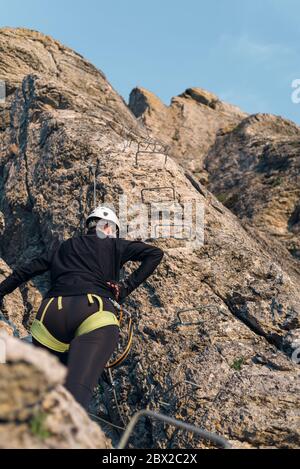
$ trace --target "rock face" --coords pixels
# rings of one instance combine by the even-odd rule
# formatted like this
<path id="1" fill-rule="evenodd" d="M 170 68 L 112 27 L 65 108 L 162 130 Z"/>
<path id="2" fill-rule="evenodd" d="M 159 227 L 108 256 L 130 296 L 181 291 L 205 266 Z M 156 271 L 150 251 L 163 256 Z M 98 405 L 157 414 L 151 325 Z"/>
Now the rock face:
<path id="1" fill-rule="evenodd" d="M 19 290 L 16 290 L 10 295 L 4 298 L 3 303 L 1 310 L 2 316 L 3 314 L 3 319 L 7 319 L 11 321 L 14 325 L 14 334 L 22 337 L 23 336 L 27 335 L 26 329 L 24 327 L 23 322 L 23 318 L 26 317 L 26 313 L 22 296 Z M 0 283 L 11 273 L 11 270 L 7 264 L 0 258 Z"/>
<path id="2" fill-rule="evenodd" d="M 165 105 L 152 93 L 143 88 L 134 88 L 130 95 L 129 106 L 134 114 L 148 129 L 151 135 L 163 141 L 170 146 L 170 153 L 176 160 L 203 182 L 206 182 L 207 174 L 203 169 L 203 159 L 215 141 L 217 132 L 233 128 L 247 115 L 238 108 L 223 102 L 215 95 L 199 88 L 190 88 L 180 95 L 172 98 L 170 106 Z"/>
<path id="3" fill-rule="evenodd" d="M 0 134 L 0 206 L 5 222 L 1 242 L 1 255 L 11 267 L 42 252 L 56 238 L 66 238 L 82 231 L 85 218 L 93 205 L 93 188 L 90 165 L 96 169 L 96 201 L 117 204 L 120 195 L 127 196 L 127 203 L 132 209 L 129 219 L 142 201 L 144 210 L 148 211 L 164 200 L 163 213 L 189 202 L 205 209 L 204 245 L 192 249 L 183 238 L 157 239 L 150 232 L 140 236 L 165 249 L 164 259 L 158 270 L 127 302 L 127 308 L 137 315 L 135 339 L 130 358 L 114 373 L 122 414 L 125 421 L 137 410 L 147 407 L 190 422 L 227 437 L 236 447 L 299 447 L 299 402 L 300 398 L 299 369 L 291 359 L 299 345 L 299 274 L 275 252 L 268 252 L 262 240 L 246 230 L 234 215 L 170 158 L 166 159 L 148 139 L 146 132 L 105 80 L 104 75 L 74 53 L 51 39 L 31 31 L 1 30 L 0 35 L 0 79 L 4 76 L 11 92 L 1 113 L 3 123 Z M 201 447 L 206 444 L 191 435 L 141 419 L 130 442 L 136 447 Z M 214 114 L 212 98 L 202 96 L 177 98 L 194 106 L 208 106 L 201 103 L 205 98 Z M 49 286 L 47 276 L 33 281 L 41 293 Z M 103 394 L 103 404 L 110 413 L 111 400 Z M 242 118 L 238 112 L 232 111 L 231 123 Z M 93 83 L 92 91 L 84 83 Z M 55 55 L 55 66 L 49 50 Z M 191 310 L 180 315 L 180 309 Z"/>
<path id="4" fill-rule="evenodd" d="M 111 448 L 111 443 L 106 438 L 97 425 L 91 421 L 85 412 L 61 384 L 64 379 L 66 370 L 57 360 L 44 351 L 35 349 L 31 346 L 2 333 L 0 337 L 1 349 L 5 343 L 6 359 L 6 364 L 0 364 L 0 448 L 20 449 L 53 448 L 61 449 L 68 448 L 76 449 L 91 448 Z"/>
<path id="5" fill-rule="evenodd" d="M 209 177 L 209 187 L 223 203 L 242 219 L 249 221 L 255 227 L 279 241 L 296 259 L 300 260 L 300 127 L 280 117 L 264 114 L 258 114 L 246 119 L 232 131 L 219 136 L 215 144 L 207 156 L 205 162 Z"/>

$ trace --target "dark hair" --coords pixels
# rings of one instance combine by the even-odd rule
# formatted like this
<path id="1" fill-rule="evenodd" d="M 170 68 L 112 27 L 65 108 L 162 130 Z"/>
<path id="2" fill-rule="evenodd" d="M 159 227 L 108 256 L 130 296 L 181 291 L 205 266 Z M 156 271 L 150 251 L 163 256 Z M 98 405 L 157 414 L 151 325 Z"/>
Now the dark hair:
<path id="1" fill-rule="evenodd" d="M 89 230 L 95 227 L 96 227 L 97 224 L 100 219 L 101 218 L 92 217 L 94 218 L 90 218 L 87 222 L 87 229 Z"/>

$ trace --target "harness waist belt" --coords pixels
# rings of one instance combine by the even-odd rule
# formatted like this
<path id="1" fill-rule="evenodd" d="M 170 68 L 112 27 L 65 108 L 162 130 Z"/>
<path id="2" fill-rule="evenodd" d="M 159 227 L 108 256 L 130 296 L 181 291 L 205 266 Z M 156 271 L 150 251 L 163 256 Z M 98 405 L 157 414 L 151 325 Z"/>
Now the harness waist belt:
<path id="1" fill-rule="evenodd" d="M 75 332 L 75 337 L 82 335 L 102 327 L 113 325 L 120 326 L 119 322 L 115 314 L 109 311 L 104 311 L 102 298 L 97 295 L 91 294 L 87 294 L 90 303 L 94 302 L 95 297 L 99 304 L 99 310 L 84 320 Z M 39 342 L 46 347 L 61 353 L 67 352 L 71 344 L 62 342 L 55 338 L 47 329 L 43 323 L 44 317 L 47 310 L 54 298 L 51 298 L 47 304 L 43 312 L 40 320 L 35 319 L 32 324 L 31 331 L 32 336 Z M 58 309 L 62 309 L 62 297 L 58 297 Z"/>

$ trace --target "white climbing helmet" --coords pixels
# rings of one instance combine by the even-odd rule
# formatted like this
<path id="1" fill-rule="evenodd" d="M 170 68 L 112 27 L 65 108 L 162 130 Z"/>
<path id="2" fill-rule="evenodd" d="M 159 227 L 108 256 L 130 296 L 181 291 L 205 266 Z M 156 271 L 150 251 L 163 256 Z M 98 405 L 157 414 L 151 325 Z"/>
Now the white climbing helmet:
<path id="1" fill-rule="evenodd" d="M 114 211 L 107 207 L 103 206 L 99 206 L 93 210 L 87 218 L 86 221 L 87 226 L 89 222 L 89 220 L 93 218 L 106 220 L 111 222 L 115 224 L 120 231 L 120 222 L 117 216 Z"/>

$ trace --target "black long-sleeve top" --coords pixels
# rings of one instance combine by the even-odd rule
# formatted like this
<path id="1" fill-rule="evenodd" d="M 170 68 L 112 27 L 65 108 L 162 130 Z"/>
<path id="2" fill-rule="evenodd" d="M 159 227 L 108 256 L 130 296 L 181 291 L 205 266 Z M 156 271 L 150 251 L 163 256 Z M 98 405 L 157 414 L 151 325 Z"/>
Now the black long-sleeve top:
<path id="1" fill-rule="evenodd" d="M 0 284 L 0 297 L 10 293 L 26 281 L 49 270 L 51 277 L 51 288 L 44 297 L 69 296 L 93 293 L 105 297 L 112 297 L 113 289 L 107 285 L 107 281 L 119 281 L 120 270 L 127 261 L 140 261 L 141 265 L 126 279 L 126 289 L 125 296 L 127 296 L 152 274 L 162 259 L 163 251 L 159 248 L 140 241 L 132 241 L 116 238 L 99 238 L 96 234 L 94 229 L 83 235 L 74 237 L 60 243 L 43 255 L 18 268 Z"/>

